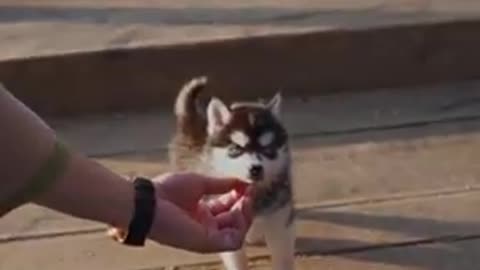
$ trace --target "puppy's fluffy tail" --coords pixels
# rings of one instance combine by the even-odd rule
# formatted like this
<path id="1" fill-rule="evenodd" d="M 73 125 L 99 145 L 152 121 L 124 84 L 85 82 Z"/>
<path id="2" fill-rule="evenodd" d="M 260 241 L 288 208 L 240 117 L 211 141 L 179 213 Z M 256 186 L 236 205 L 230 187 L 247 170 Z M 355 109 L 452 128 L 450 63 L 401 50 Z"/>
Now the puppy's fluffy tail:
<path id="1" fill-rule="evenodd" d="M 199 106 L 198 96 L 205 87 L 207 83 L 207 78 L 204 76 L 200 77 L 194 78 L 184 85 L 177 96 L 175 103 L 174 111 L 177 118 L 190 117 L 197 115 L 199 113 L 201 114 Z"/>
<path id="2" fill-rule="evenodd" d="M 179 131 L 185 136 L 191 136 L 196 137 L 201 136 L 205 136 L 206 128 L 205 109 L 201 105 L 199 99 L 200 94 L 207 84 L 207 77 L 203 76 L 192 79 L 187 83 L 186 83 L 180 91 L 176 99 L 174 111 L 177 119 L 177 131 Z"/>
<path id="3" fill-rule="evenodd" d="M 207 77 L 203 76 L 204 77 L 196 77 L 185 84 L 178 94 L 175 102 L 174 111 L 176 118 L 176 127 L 175 142 L 179 147 L 179 143 L 182 147 L 195 148 L 203 146 L 206 138 L 206 108 L 203 108 L 200 102 L 199 96 L 204 89 L 207 83 Z"/>

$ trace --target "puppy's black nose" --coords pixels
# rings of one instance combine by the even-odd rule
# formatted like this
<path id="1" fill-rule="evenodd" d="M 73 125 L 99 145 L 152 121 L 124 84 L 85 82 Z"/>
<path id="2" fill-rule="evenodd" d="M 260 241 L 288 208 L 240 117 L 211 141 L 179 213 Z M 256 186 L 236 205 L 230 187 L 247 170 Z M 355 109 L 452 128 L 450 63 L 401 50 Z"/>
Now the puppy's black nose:
<path id="1" fill-rule="evenodd" d="M 257 181 L 262 179 L 263 177 L 263 167 L 260 165 L 252 165 L 249 172 L 250 176 L 251 179 Z"/>

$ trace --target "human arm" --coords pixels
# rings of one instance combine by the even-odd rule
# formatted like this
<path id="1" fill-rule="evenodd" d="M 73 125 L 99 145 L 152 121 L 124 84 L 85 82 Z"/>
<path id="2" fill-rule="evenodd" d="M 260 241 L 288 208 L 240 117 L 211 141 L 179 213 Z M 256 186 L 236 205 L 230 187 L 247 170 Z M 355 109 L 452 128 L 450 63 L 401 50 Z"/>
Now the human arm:
<path id="1" fill-rule="evenodd" d="M 38 197 L 27 199 L 44 206 L 76 216 L 106 223 L 113 222 L 121 224 L 128 224 L 132 207 L 132 191 L 129 183 L 100 165 L 77 153 L 70 151 L 70 158 L 62 174 L 55 181 L 48 192 Z M 0 148 L 2 152 L 0 156 L 0 179 L 1 183 L 0 194 L 0 215 L 4 214 L 11 209 L 19 206 L 28 201 L 21 201 L 7 202 L 10 198 L 31 184 L 32 178 L 50 156 L 55 146 L 56 134 L 49 126 L 26 106 L 8 92 L 3 87 L 0 91 Z M 115 209 L 124 209 L 115 213 Z M 104 208 L 110 208 L 107 212 Z M 110 206 L 117 205 L 117 208 Z"/>
<path id="2" fill-rule="evenodd" d="M 2 152 L 0 156 L 0 216 L 25 203 L 31 202 L 78 217 L 126 228 L 129 224 L 133 209 L 133 192 L 132 183 L 85 156 L 69 149 L 69 159 L 61 173 L 44 192 L 20 201 L 13 201 L 9 200 L 12 196 L 31 184 L 32 178 L 50 156 L 57 142 L 56 134 L 47 124 L 28 108 L 4 89 L 0 89 L 0 148 Z M 241 200 L 237 198 L 219 214 L 218 218 L 228 219 L 229 223 L 234 226 L 233 230 L 235 235 L 230 245 L 224 245 L 214 238 L 232 234 L 222 228 L 207 230 L 202 221 L 215 221 L 217 217 L 193 217 L 177 203 L 165 198 L 158 192 L 155 218 L 150 235 L 151 239 L 160 243 L 200 252 L 212 252 L 216 250 L 228 250 L 238 248 L 241 244 L 248 222 L 248 211 L 238 211 L 248 207 L 248 200 Z M 218 184 L 208 184 L 212 181 L 205 178 L 202 184 L 218 186 Z M 156 187 L 163 186 L 161 179 L 165 178 L 155 180 Z M 202 177 L 196 176 L 190 176 L 190 182 Z M 226 191 L 232 187 L 223 185 Z"/>

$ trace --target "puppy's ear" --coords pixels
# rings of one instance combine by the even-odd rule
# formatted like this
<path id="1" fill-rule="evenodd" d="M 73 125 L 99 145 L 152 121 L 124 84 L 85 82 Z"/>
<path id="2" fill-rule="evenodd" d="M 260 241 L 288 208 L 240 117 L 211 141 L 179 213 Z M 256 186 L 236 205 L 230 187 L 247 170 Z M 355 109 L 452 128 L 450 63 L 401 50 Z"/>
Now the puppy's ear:
<path id="1" fill-rule="evenodd" d="M 278 118 L 280 118 L 281 114 L 281 110 L 282 96 L 280 92 L 277 92 L 274 97 L 268 102 L 267 107 L 271 112 L 274 115 Z"/>
<path id="2" fill-rule="evenodd" d="M 207 131 L 210 135 L 214 133 L 224 126 L 231 118 L 231 113 L 227 106 L 219 99 L 214 96 L 209 103 L 207 109 Z"/>

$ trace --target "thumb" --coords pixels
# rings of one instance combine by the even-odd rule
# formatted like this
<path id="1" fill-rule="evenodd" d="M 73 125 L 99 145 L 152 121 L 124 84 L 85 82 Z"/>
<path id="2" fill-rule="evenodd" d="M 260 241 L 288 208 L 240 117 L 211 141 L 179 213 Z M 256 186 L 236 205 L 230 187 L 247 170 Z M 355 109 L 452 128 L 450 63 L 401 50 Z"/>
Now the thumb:
<path id="1" fill-rule="evenodd" d="M 221 214 L 216 217 L 217 221 L 216 226 L 212 231 L 207 229 L 207 238 L 209 239 L 210 245 L 214 250 L 221 251 L 232 251 L 240 249 L 242 247 L 245 235 L 248 229 L 248 226 L 242 214 L 241 204 L 237 204 L 240 206 L 233 211 Z M 221 216 L 223 216 L 223 222 Z M 212 229 L 212 227 L 208 228 Z"/>

